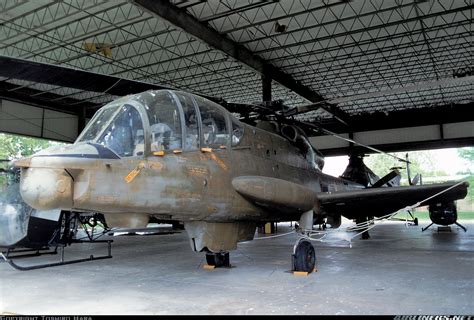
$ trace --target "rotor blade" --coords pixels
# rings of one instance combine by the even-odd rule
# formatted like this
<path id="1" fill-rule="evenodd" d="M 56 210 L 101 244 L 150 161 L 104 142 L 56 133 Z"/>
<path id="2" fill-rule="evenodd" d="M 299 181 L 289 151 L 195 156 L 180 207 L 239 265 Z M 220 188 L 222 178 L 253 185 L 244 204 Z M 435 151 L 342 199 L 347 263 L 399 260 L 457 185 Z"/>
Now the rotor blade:
<path id="1" fill-rule="evenodd" d="M 283 112 L 282 114 L 287 117 L 311 111 L 315 111 L 322 107 L 321 106 L 322 102 L 319 102 L 315 103 L 299 106 L 293 108 Z"/>
<path id="2" fill-rule="evenodd" d="M 321 108 L 332 115 L 335 119 L 347 127 L 349 127 L 349 118 L 347 114 L 343 111 L 337 108 L 335 104 L 328 103 L 327 101 L 322 101 L 314 103 L 295 107 L 286 111 L 282 111 L 282 115 L 286 117 L 303 113 L 317 110 Z"/>
<path id="3" fill-rule="evenodd" d="M 307 122 L 300 122 L 302 123 L 309 126 L 317 129 L 327 134 L 335 137 L 349 142 L 369 149 L 374 151 L 378 153 L 384 154 L 394 158 L 402 162 L 409 163 L 411 163 L 409 161 L 404 159 L 375 148 L 371 146 L 365 145 L 348 138 L 343 137 L 333 132 L 323 128 Z"/>

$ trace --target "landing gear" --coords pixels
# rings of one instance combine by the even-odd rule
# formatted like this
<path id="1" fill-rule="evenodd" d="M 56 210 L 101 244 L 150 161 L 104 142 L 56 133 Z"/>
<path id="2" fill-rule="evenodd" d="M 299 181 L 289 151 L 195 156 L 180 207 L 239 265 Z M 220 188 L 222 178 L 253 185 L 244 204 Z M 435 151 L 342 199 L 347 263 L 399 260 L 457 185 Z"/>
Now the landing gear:
<path id="1" fill-rule="evenodd" d="M 293 268 L 294 271 L 301 271 L 310 273 L 314 270 L 316 261 L 315 251 L 313 245 L 309 241 L 305 240 L 301 240 L 294 246 L 294 252 L 292 256 Z"/>
<path id="2" fill-rule="evenodd" d="M 218 252 L 220 253 L 207 252 L 206 255 L 206 260 L 207 264 L 211 266 L 215 266 L 216 268 L 221 267 L 225 267 L 229 268 L 231 267 L 230 262 L 230 256 L 229 252 Z"/>

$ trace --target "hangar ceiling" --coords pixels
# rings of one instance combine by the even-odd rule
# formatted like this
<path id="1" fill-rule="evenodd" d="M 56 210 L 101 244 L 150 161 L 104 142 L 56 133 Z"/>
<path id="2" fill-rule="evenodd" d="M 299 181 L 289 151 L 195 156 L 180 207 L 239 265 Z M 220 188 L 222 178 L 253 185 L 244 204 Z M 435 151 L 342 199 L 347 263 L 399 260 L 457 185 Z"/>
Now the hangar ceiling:
<path id="1" fill-rule="evenodd" d="M 142 82 L 153 87 L 170 87 L 240 103 L 257 103 L 262 101 L 262 94 L 273 100 L 281 99 L 291 107 L 320 101 L 333 102 L 330 108 L 322 108 L 297 116 L 301 119 L 320 124 L 329 129 L 352 137 L 375 130 L 385 130 L 385 135 L 394 135 L 386 129 L 437 126 L 440 132 L 411 146 L 418 148 L 445 144 L 472 145 L 474 140 L 473 126 L 460 126 L 464 131 L 446 139 L 444 132 L 452 124 L 474 121 L 474 97 L 472 67 L 472 1 L 430 1 L 251 1 L 234 0 L 184 1 L 180 0 L 164 1 L 139 0 L 129 1 L 35 1 L 7 0 L 0 3 L 0 53 L 3 64 L 0 69 L 0 97 L 4 99 L 72 114 L 77 117 L 79 130 L 98 107 L 129 91 L 118 90 L 120 78 Z M 19 68 L 8 57 L 79 69 L 113 77 L 110 83 L 95 77 L 59 79 L 49 69 Z M 327 141 L 317 140 L 330 153 L 343 152 L 347 146 Z M 410 142 L 392 140 L 375 142 L 393 149 L 410 147 Z M 0 131 L 11 131 L 0 126 Z"/>

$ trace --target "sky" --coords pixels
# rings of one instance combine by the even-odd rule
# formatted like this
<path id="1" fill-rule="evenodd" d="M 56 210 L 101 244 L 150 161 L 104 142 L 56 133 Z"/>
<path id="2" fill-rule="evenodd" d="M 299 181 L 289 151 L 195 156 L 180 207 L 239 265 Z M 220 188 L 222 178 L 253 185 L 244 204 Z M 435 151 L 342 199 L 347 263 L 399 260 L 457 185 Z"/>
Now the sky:
<path id="1" fill-rule="evenodd" d="M 438 167 L 449 175 L 455 175 L 457 172 L 470 165 L 472 167 L 474 164 L 470 163 L 470 164 L 464 159 L 458 156 L 457 148 L 449 148 L 443 149 L 431 150 L 434 154 L 437 159 L 439 159 L 437 162 Z M 326 157 L 323 172 L 335 176 L 340 176 L 345 169 L 348 163 L 348 156 L 340 156 L 336 157 Z"/>

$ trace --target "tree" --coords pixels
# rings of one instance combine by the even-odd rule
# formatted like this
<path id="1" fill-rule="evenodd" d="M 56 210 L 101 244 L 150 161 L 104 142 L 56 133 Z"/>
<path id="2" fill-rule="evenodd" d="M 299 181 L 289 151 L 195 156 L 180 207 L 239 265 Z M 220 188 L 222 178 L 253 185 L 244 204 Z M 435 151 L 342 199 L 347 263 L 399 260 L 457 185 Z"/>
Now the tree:
<path id="1" fill-rule="evenodd" d="M 436 158 L 432 151 L 417 151 L 413 152 L 409 152 L 410 170 L 412 180 L 417 173 L 422 174 L 422 177 L 429 177 L 444 176 L 447 174 L 437 167 Z M 394 158 L 384 154 L 372 154 L 364 159 L 365 164 L 380 177 L 386 175 L 392 167 L 403 167 L 399 170 L 403 180 L 407 182 L 401 184 L 408 184 L 407 176 L 406 163 L 399 161 Z M 396 153 L 390 153 L 400 158 L 405 159 L 406 152 L 398 152 Z"/>
<path id="2" fill-rule="evenodd" d="M 50 141 L 43 139 L 19 136 L 15 135 L 7 134 L 0 133 L 0 160 L 12 160 L 20 158 L 29 156 L 41 150 L 53 145 L 63 144 L 62 143 Z M 3 191 L 1 188 L 5 185 L 6 178 L 2 173 L 0 176 L 0 190 Z M 8 162 L 2 161 L 0 164 L 0 169 L 6 169 L 8 166 Z"/>
<path id="3" fill-rule="evenodd" d="M 468 147 L 466 148 L 462 148 L 458 149 L 458 154 L 461 158 L 465 159 L 468 163 L 467 171 L 466 173 L 470 174 L 474 173 L 474 168 L 473 170 L 474 164 L 474 147 Z"/>
<path id="4" fill-rule="evenodd" d="M 474 147 L 468 147 L 466 148 L 462 148 L 458 149 L 458 155 L 462 158 L 466 160 L 467 164 L 466 169 L 461 171 L 460 173 L 465 174 L 469 174 L 470 176 L 468 179 L 469 185 L 470 183 L 468 194 L 468 198 L 471 203 L 474 203 Z"/>
<path id="5" fill-rule="evenodd" d="M 57 145 L 62 143 L 49 141 L 44 139 L 25 137 L 14 135 L 8 134 L 4 134 L 0 133 L 0 159 L 4 159 L 9 160 L 16 159 L 29 156 L 35 153 L 52 145 Z"/>

